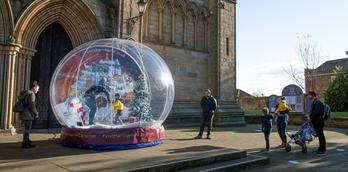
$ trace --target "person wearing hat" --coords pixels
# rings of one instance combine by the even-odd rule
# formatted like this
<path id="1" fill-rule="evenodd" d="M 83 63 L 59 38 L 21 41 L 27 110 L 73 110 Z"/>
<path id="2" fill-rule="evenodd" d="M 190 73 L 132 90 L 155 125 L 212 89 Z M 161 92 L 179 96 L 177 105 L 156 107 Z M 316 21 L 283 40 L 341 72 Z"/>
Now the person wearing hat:
<path id="1" fill-rule="evenodd" d="M 288 115 L 289 111 L 293 110 L 286 104 L 286 99 L 285 97 L 281 97 L 281 102 L 278 104 L 276 109 L 274 113 L 276 114 L 277 127 L 278 133 L 282 142 L 282 144 L 277 147 L 282 148 L 286 148 L 284 147 L 288 146 L 287 142 L 286 127 L 287 129 L 288 119 L 289 118 Z"/>
<path id="2" fill-rule="evenodd" d="M 310 91 L 309 93 L 308 91 L 307 97 L 313 101 L 311 105 L 310 118 L 310 120 L 313 125 L 314 129 L 316 132 L 317 136 L 319 139 L 319 148 L 312 152 L 319 154 L 325 154 L 326 148 L 326 141 L 324 133 L 324 128 L 325 120 L 323 119 L 324 109 L 324 104 L 318 99 L 316 94 L 314 91 Z"/>

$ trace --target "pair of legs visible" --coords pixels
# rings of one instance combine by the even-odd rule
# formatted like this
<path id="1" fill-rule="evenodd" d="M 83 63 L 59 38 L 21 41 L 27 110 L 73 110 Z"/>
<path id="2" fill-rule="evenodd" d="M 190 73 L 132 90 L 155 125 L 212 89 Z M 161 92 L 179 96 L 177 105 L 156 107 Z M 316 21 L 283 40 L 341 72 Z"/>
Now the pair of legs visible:
<path id="1" fill-rule="evenodd" d="M 24 120 L 22 121 L 24 125 L 23 139 L 22 148 L 32 148 L 37 146 L 33 145 L 32 144 L 29 138 L 30 131 L 32 127 L 32 122 L 34 121 L 30 120 Z"/>
<path id="2" fill-rule="evenodd" d="M 278 116 L 277 121 L 277 127 L 278 133 L 282 142 L 282 144 L 278 147 L 283 148 L 287 146 L 287 138 L 286 131 L 288 122 L 287 117 L 286 115 L 282 116 Z"/>
<path id="3" fill-rule="evenodd" d="M 319 139 L 319 148 L 315 151 L 314 152 L 318 154 L 324 154 L 326 150 L 326 139 L 324 133 L 324 121 L 316 123 L 313 123 L 314 130 L 316 131 L 317 136 Z"/>
<path id="4" fill-rule="evenodd" d="M 198 136 L 195 137 L 195 139 L 201 139 L 204 131 L 204 128 L 207 127 L 207 139 L 211 139 L 210 134 L 211 134 L 212 124 L 213 114 L 203 114 L 201 118 L 202 118 L 202 122 L 200 128 L 200 130 Z"/>

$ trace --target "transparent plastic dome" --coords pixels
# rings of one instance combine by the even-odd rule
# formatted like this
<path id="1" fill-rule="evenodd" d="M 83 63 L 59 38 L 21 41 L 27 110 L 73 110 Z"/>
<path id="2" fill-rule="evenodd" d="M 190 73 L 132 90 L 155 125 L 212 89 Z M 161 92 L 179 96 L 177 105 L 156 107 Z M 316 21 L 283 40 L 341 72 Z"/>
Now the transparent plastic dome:
<path id="1" fill-rule="evenodd" d="M 50 87 L 50 100 L 53 111 L 57 119 L 61 125 L 71 128 L 130 128 L 144 126 L 161 125 L 168 115 L 171 109 L 174 98 L 174 82 L 170 71 L 166 64 L 158 54 L 148 47 L 133 41 L 111 38 L 109 39 L 102 39 L 86 43 L 76 48 L 66 55 L 59 64 L 53 75 Z"/>

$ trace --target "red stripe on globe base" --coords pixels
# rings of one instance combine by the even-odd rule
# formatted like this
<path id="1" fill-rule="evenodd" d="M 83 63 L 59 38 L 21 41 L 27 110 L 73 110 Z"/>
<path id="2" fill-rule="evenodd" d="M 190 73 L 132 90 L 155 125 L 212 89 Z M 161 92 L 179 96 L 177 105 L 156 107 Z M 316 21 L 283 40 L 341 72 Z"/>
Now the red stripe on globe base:
<path id="1" fill-rule="evenodd" d="M 81 145 L 98 145 L 121 144 L 136 144 L 150 142 L 158 140 L 163 140 L 165 137 L 165 130 L 163 126 L 158 127 L 142 127 L 138 128 L 116 129 L 84 129 L 74 128 L 62 127 L 61 132 L 61 142 L 77 143 Z"/>

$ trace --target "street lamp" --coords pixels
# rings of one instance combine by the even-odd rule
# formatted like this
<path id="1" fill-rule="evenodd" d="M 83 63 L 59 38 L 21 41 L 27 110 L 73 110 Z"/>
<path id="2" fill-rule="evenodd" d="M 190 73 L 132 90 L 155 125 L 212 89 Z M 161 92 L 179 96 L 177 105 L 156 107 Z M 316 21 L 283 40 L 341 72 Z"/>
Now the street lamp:
<path id="1" fill-rule="evenodd" d="M 139 13 L 139 15 L 126 19 L 124 19 L 127 27 L 127 34 L 130 35 L 131 35 L 134 29 L 134 27 L 137 21 L 140 19 L 139 26 L 139 39 L 138 39 L 141 44 L 142 40 L 142 27 L 143 17 L 145 9 L 146 4 L 145 0 L 140 0 L 137 2 Z"/>
<path id="2" fill-rule="evenodd" d="M 139 16 L 142 16 L 144 12 L 146 3 L 145 0 L 140 0 L 137 2 L 139 11 Z"/>
<path id="3" fill-rule="evenodd" d="M 142 43 L 142 39 L 143 35 L 142 37 L 143 30 L 142 26 L 143 20 L 143 16 L 145 8 L 146 3 L 145 0 L 140 0 L 136 3 L 138 4 L 139 14 L 140 21 L 139 24 L 139 43 Z"/>

